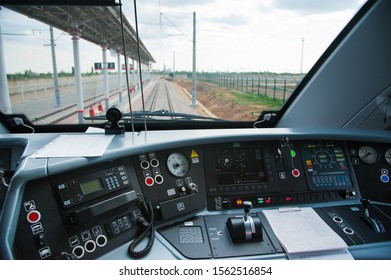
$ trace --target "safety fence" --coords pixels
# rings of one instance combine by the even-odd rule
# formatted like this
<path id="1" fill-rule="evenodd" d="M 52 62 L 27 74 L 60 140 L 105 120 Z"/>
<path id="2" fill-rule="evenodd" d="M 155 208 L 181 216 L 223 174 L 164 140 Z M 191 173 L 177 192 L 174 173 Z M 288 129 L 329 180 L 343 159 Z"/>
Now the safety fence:
<path id="1" fill-rule="evenodd" d="M 11 100 L 11 104 L 15 105 L 35 100 L 53 98 L 55 93 L 53 79 L 33 79 L 29 80 L 8 81 L 9 92 Z M 104 93 L 104 82 L 101 75 L 94 76 L 82 76 L 82 88 L 85 95 L 94 96 Z M 76 91 L 75 77 L 61 77 L 59 80 L 59 90 L 62 96 L 68 95 L 75 95 Z M 108 76 L 108 87 L 110 91 L 118 89 L 118 75 L 112 74 Z M 138 77 L 132 75 L 129 78 L 131 87 L 134 84 L 138 84 Z M 126 76 L 122 74 L 122 85 L 126 86 Z"/>
<path id="2" fill-rule="evenodd" d="M 240 74 L 221 74 L 201 73 L 197 75 L 197 80 L 214 84 L 218 86 L 230 88 L 241 92 L 246 93 L 268 96 L 274 100 L 281 100 L 284 104 L 291 95 L 302 79 L 302 76 L 278 76 L 278 77 L 258 75 Z"/>

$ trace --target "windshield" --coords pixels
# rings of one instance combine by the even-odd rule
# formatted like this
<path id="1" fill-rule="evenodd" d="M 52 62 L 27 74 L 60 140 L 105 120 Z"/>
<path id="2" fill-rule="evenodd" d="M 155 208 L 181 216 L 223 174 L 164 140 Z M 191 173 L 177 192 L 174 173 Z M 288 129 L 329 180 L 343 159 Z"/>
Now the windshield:
<path id="1" fill-rule="evenodd" d="M 182 120 L 198 122 L 222 121 L 255 122 L 263 112 L 280 111 L 307 73 L 334 39 L 362 5 L 363 1 L 356 0 L 334 1 L 293 1 L 289 0 L 247 1 L 198 0 L 194 1 L 153 0 L 137 2 L 137 15 L 132 1 L 125 1 L 121 7 L 33 6 L 2 6 L 0 12 L 1 42 L 1 69 L 2 83 L 0 109 L 3 114 L 24 114 L 33 125 L 89 124 L 102 122 L 108 108 L 114 105 L 136 122 L 146 117 L 150 121 L 170 122 Z M 190 118 L 195 114 L 202 118 Z"/>

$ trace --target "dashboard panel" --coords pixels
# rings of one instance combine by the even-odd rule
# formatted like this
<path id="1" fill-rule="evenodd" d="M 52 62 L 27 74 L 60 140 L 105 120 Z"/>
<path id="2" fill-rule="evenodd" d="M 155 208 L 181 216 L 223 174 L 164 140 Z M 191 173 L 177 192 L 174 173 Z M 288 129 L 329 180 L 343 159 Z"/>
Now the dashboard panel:
<path id="1" fill-rule="evenodd" d="M 215 158 L 211 157 L 207 162 L 206 175 L 210 178 L 207 191 L 208 195 L 208 210 L 217 210 L 241 208 L 244 200 L 251 200 L 254 206 L 288 205 L 293 203 L 327 201 L 336 201 L 342 199 L 355 199 L 358 194 L 357 184 L 353 183 L 355 179 L 349 167 L 349 159 L 346 154 L 346 148 L 342 142 L 328 141 L 320 141 L 310 142 L 304 141 L 286 142 L 274 141 L 270 142 L 261 142 L 229 143 L 224 146 L 216 146 L 212 145 L 208 147 L 208 154 L 215 152 Z"/>
<path id="2" fill-rule="evenodd" d="M 35 158 L 31 156 L 38 148 L 50 142 L 51 137 L 45 141 L 28 139 L 35 142 L 33 150 L 26 146 L 11 182 L 2 212 L 0 229 L 2 237 L 1 259 L 120 259 L 141 257 L 129 254 L 131 244 L 142 235 L 154 244 L 142 257 L 154 259 L 168 258 L 177 259 L 250 258 L 287 258 L 286 253 L 264 215 L 262 210 L 295 207 L 311 207 L 347 244 L 355 258 L 390 258 L 391 236 L 391 191 L 389 179 L 390 157 L 389 133 L 358 134 L 356 130 L 330 130 L 328 134 L 305 130 L 296 131 L 280 129 L 271 131 L 253 130 L 233 131 L 229 130 L 201 131 L 192 136 L 178 131 L 174 141 L 170 135 L 165 140 L 154 138 L 154 132 L 149 132 L 149 138 L 134 135 L 116 136 L 102 157 L 88 158 Z M 249 217 L 257 231 L 250 236 L 239 233 L 243 217 Z M 366 212 L 370 213 L 370 219 L 365 218 Z"/>

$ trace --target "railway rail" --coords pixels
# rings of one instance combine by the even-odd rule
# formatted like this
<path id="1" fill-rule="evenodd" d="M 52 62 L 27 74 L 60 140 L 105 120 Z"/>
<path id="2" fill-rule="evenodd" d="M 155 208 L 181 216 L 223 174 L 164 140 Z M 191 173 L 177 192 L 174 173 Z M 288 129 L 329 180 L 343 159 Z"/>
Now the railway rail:
<path id="1" fill-rule="evenodd" d="M 175 112 L 175 111 L 174 107 L 169 88 L 167 82 L 163 79 L 158 79 L 151 93 L 148 97 L 146 101 L 146 105 L 147 111 L 151 111 L 160 110 L 164 109 L 170 112 Z"/>

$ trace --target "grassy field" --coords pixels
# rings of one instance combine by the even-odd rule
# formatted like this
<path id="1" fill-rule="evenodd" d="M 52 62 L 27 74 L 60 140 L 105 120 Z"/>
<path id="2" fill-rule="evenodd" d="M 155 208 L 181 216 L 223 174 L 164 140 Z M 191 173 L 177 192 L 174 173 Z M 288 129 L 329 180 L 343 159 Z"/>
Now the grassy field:
<path id="1" fill-rule="evenodd" d="M 257 104 L 265 106 L 270 110 L 279 110 L 283 105 L 283 101 L 279 99 L 274 99 L 270 97 L 262 95 L 254 94 L 248 94 L 236 92 L 229 92 L 229 94 L 234 98 L 232 99 L 234 103 L 240 106 L 245 106 Z"/>

